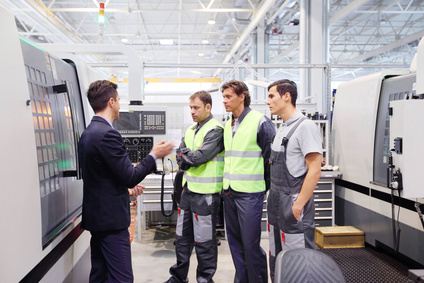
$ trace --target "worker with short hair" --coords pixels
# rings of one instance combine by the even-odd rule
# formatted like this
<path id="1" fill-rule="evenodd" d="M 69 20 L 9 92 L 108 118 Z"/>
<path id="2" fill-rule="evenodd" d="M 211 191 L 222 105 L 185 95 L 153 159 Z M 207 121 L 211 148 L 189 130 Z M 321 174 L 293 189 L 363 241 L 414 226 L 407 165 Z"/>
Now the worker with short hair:
<path id="1" fill-rule="evenodd" d="M 240 81 L 233 80 L 224 84 L 221 88 L 223 95 L 223 102 L 227 112 L 232 112 L 231 118 L 227 122 L 224 129 L 225 161 L 224 172 L 224 201 L 226 228 L 227 237 L 236 271 L 234 282 L 242 282 L 259 283 L 268 281 L 266 255 L 260 245 L 261 235 L 261 222 L 263 210 L 264 195 L 269 184 L 269 165 L 270 145 L 272 137 L 275 133 L 275 128 L 272 122 L 262 114 L 250 108 L 250 95 L 246 84 Z"/>
<path id="2" fill-rule="evenodd" d="M 119 118 L 120 100 L 116 84 L 106 80 L 99 80 L 90 84 L 86 95 L 95 114 L 87 128 L 82 134 L 78 144 L 78 155 L 82 171 L 83 187 L 82 218 L 81 228 L 90 231 L 91 267 L 89 282 L 134 282 L 131 260 L 131 254 L 130 237 L 128 229 L 130 222 L 130 195 L 136 197 L 143 192 L 141 187 L 134 187 L 156 168 L 155 158 L 161 158 L 171 153 L 174 144 L 161 141 L 155 144 L 149 154 L 137 166 L 133 166 L 126 151 L 124 142 L 118 131 L 114 129 L 112 123 Z"/>
<path id="3" fill-rule="evenodd" d="M 313 192 L 321 175 L 322 147 L 322 137 L 317 125 L 296 109 L 297 87 L 295 83 L 289 80 L 280 80 L 268 85 L 268 105 L 272 115 L 279 115 L 283 121 L 272 143 L 270 160 L 271 168 L 271 187 L 267 200 L 269 239 L 269 246 L 270 250 L 269 257 L 271 279 L 274 280 L 274 273 L 276 257 L 280 251 L 297 248 L 315 248 L 314 233 L 315 228 L 314 221 L 314 205 Z"/>
<path id="4" fill-rule="evenodd" d="M 217 252 L 216 224 L 220 203 L 220 195 L 222 188 L 223 168 L 224 164 L 223 127 L 211 114 L 212 102 L 211 95 L 205 91 L 200 91 L 193 94 L 190 98 L 190 106 L 192 118 L 195 123 L 188 128 L 177 151 L 177 158 L 180 169 L 184 170 L 183 185 L 184 189 L 181 196 L 178 212 L 175 247 L 176 251 L 177 263 L 170 268 L 171 278 L 166 282 L 188 282 L 187 278 L 191 254 L 194 246 L 196 252 L 198 264 L 196 277 L 198 282 L 213 282 L 213 277 L 217 268 Z"/>

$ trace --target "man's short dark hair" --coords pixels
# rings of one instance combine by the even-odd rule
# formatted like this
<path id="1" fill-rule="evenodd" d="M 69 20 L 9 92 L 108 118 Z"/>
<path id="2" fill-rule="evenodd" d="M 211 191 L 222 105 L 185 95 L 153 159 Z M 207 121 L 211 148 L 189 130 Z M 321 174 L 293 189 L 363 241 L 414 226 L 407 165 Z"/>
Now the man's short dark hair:
<path id="1" fill-rule="evenodd" d="M 197 96 L 203 103 L 205 107 L 206 105 L 209 104 L 212 106 L 212 99 L 210 93 L 206 91 L 202 90 L 197 92 L 196 92 L 189 97 L 190 101 L 194 100 Z"/>
<path id="2" fill-rule="evenodd" d="M 281 97 L 287 92 L 289 92 L 291 96 L 291 102 L 294 107 L 296 107 L 296 102 L 298 94 L 297 91 L 297 87 L 296 83 L 292 81 L 287 79 L 282 79 L 284 80 L 279 80 L 272 83 L 268 86 L 268 92 L 272 87 L 277 86 L 277 90 L 279 93 Z"/>
<path id="3" fill-rule="evenodd" d="M 227 82 L 221 86 L 221 92 L 224 92 L 226 89 L 231 88 L 232 88 L 235 93 L 239 96 L 240 96 L 243 94 L 245 95 L 244 102 L 244 106 L 246 107 L 250 106 L 251 99 L 247 85 L 244 82 L 235 80 L 230 80 L 232 81 Z"/>
<path id="4" fill-rule="evenodd" d="M 107 80 L 99 80 L 90 84 L 89 88 L 87 92 L 87 97 L 91 106 L 96 113 L 105 109 L 109 101 L 112 96 L 115 100 L 117 97 L 117 84 L 111 82 Z"/>

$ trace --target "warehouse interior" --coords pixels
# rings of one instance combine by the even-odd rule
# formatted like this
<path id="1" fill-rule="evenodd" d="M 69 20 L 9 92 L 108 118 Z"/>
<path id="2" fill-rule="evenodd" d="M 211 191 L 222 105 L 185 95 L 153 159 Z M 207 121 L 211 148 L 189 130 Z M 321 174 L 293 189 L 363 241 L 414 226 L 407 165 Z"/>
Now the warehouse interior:
<path id="1" fill-rule="evenodd" d="M 188 99 L 195 91 L 206 90 L 212 95 L 212 114 L 223 126 L 232 115 L 224 109 L 221 86 L 232 79 L 245 82 L 252 98 L 251 108 L 270 118 L 278 131 L 284 122 L 267 107 L 268 85 L 280 79 L 289 79 L 298 85 L 297 109 L 317 124 L 323 139 L 323 158 L 321 177 L 314 192 L 316 216 L 316 249 L 334 259 L 343 274 L 345 282 L 424 282 L 424 220 L 421 212 L 424 208 L 424 192 L 420 178 L 421 170 L 424 104 L 424 1 L 418 0 L 37 0 L 0 0 L 0 32 L 3 36 L 0 52 L 0 71 L 3 87 L 0 128 L 4 135 L 0 149 L 2 160 L 0 172 L 4 194 L 1 211 L 3 228 L 0 282 L 87 282 L 90 269 L 90 233 L 81 229 L 82 180 L 79 173 L 77 142 L 94 114 L 85 95 L 90 83 L 99 78 L 117 83 L 120 97 L 120 119 L 113 124 L 125 141 L 131 162 L 135 164 L 147 155 L 153 144 L 163 139 L 174 141 L 174 150 L 167 158 L 156 161 L 160 173 L 148 175 L 140 184 L 146 188 L 144 193 L 131 203 L 131 233 L 134 282 L 165 282 L 169 277 L 169 267 L 175 263 L 175 228 L 178 213 L 172 199 L 177 168 L 176 149 L 187 128 L 193 124 Z M 232 282 L 235 271 L 227 241 L 224 217 L 219 214 L 217 228 L 219 241 L 217 270 L 214 282 Z M 330 248 L 320 237 L 327 227 L 349 227 L 348 245 Z M 268 253 L 269 247 L 265 201 L 262 222 L 261 246 Z M 191 258 L 189 281 L 196 282 L 196 253 Z M 151 128 L 140 125 L 154 116 Z M 56 98 L 65 93 L 64 99 Z"/>

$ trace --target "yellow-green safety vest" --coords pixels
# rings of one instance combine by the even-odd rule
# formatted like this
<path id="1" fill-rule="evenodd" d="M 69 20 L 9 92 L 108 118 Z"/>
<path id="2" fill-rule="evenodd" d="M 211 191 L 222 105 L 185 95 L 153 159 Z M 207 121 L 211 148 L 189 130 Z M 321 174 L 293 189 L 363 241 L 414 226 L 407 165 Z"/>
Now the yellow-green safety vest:
<path id="1" fill-rule="evenodd" d="M 252 193 L 265 191 L 266 187 L 264 177 L 264 160 L 262 154 L 262 150 L 257 143 L 257 133 L 260 120 L 264 115 L 252 109 L 243 119 L 233 137 L 232 134 L 232 119 L 228 120 L 224 129 L 224 137 L 225 157 L 223 189 L 228 189 L 230 185 L 233 190 L 241 192 Z"/>
<path id="2" fill-rule="evenodd" d="M 202 194 L 210 194 L 219 192 L 222 190 L 224 159 L 224 150 L 210 161 L 197 167 L 191 167 L 185 171 L 183 179 L 183 185 L 187 182 L 190 191 Z M 185 134 L 184 139 L 187 148 L 193 151 L 197 150 L 203 143 L 205 135 L 213 128 L 217 126 L 223 127 L 216 119 L 209 119 L 199 130 L 195 135 L 195 130 L 197 123 L 188 128 Z"/>

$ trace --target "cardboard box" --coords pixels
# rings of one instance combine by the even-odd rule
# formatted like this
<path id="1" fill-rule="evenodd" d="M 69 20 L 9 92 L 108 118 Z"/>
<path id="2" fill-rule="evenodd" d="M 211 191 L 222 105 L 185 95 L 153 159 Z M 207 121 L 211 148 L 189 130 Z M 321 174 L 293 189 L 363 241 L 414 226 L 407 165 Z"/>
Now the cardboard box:
<path id="1" fill-rule="evenodd" d="M 364 232 L 352 226 L 336 226 L 332 227 L 316 227 L 315 232 L 315 244 L 321 248 L 359 248 L 364 247 Z"/>

